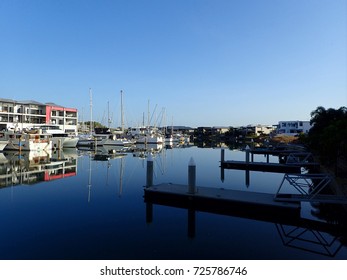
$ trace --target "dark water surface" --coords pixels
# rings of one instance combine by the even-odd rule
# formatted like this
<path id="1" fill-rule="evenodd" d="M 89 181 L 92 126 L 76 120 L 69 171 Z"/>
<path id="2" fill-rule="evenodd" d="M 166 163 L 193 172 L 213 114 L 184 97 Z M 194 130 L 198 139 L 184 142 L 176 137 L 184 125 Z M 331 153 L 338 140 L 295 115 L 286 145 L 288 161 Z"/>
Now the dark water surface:
<path id="1" fill-rule="evenodd" d="M 19 156 L 13 153 L 1 153 L 0 226 L 0 259 L 189 259 L 347 259 L 346 232 L 335 232 L 331 234 L 319 229 L 292 226 L 252 219 L 252 216 L 244 217 L 196 211 L 194 224 L 189 226 L 188 210 L 169 206 L 153 205 L 153 214 L 151 223 L 146 222 L 146 204 L 144 200 L 144 186 L 146 182 L 146 158 L 137 153 L 126 153 L 122 156 L 106 158 L 96 157 L 90 152 L 65 151 L 64 169 L 58 168 L 62 155 L 53 154 L 55 161 L 40 158 L 27 154 Z M 278 173 L 250 172 L 248 185 L 244 170 L 225 170 L 224 181 L 221 180 L 220 159 L 220 149 L 194 147 L 165 149 L 153 155 L 154 165 L 154 184 L 169 182 L 187 185 L 188 164 L 192 156 L 196 164 L 197 175 L 197 185 L 229 189 L 272 193 L 276 192 L 284 176 Z M 225 155 L 226 159 L 244 160 L 245 156 L 244 152 L 227 150 Z M 318 218 L 311 216 L 312 206 L 303 202 L 301 215 L 314 220 Z M 263 156 L 255 156 L 255 161 L 267 161 Z M 270 160 L 275 162 L 279 159 L 271 156 Z"/>

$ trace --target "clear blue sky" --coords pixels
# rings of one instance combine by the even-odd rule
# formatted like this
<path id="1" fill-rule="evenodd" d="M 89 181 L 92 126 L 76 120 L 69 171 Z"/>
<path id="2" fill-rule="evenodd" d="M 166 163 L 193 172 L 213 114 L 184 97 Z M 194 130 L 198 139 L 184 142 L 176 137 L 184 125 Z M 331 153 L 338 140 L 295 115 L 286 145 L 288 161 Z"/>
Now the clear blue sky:
<path id="1" fill-rule="evenodd" d="M 167 124 L 195 126 L 234 126 L 252 124 L 276 124 L 280 120 L 309 120 L 311 111 L 317 107 L 338 108 L 347 104 L 347 0 L 93 0 L 0 0 L 0 97 L 21 100 L 32 99 L 41 102 L 52 102 L 67 107 L 77 108 L 85 121 L 90 119 L 89 87 L 93 94 L 93 116 L 96 121 L 107 123 L 108 103 L 115 126 L 120 125 L 120 90 L 124 90 L 124 108 L 126 125 L 134 126 L 142 123 L 143 113 L 147 117 L 148 99 L 151 113 L 162 125 L 160 114 L 165 107 Z"/>

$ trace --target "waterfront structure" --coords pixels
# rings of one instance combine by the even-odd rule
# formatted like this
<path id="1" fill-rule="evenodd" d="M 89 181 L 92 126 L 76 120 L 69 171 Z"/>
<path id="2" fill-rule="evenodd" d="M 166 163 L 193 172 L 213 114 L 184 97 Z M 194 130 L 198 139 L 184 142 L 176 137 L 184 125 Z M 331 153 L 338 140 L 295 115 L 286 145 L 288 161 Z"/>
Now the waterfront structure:
<path id="1" fill-rule="evenodd" d="M 293 136 L 297 135 L 301 133 L 308 133 L 311 127 L 310 122 L 311 121 L 300 121 L 296 120 L 298 121 L 279 121 L 277 132 L 278 134 L 282 134 L 286 135 Z"/>
<path id="2" fill-rule="evenodd" d="M 8 130 L 21 131 L 25 129 L 30 129 L 31 127 L 46 124 L 57 125 L 66 133 L 77 135 L 78 114 L 78 110 L 74 108 L 68 108 L 52 103 L 41 103 L 33 100 L 23 101 L 18 101 L 10 99 L 6 99 L 0 98 L 0 130 Z"/>

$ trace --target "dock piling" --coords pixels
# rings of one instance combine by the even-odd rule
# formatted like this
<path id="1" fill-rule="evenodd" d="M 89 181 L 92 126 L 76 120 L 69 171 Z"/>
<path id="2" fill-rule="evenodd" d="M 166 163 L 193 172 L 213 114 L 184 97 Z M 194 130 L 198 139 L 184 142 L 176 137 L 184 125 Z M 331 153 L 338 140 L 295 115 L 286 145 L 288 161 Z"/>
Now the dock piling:
<path id="1" fill-rule="evenodd" d="M 188 192 L 192 194 L 196 193 L 196 165 L 193 158 L 191 158 L 188 165 Z"/>
<path id="2" fill-rule="evenodd" d="M 247 145 L 245 149 L 246 153 L 246 164 L 249 164 L 250 159 L 249 155 L 250 157 L 250 147 Z"/>
<path id="3" fill-rule="evenodd" d="M 225 149 L 221 149 L 221 163 L 223 163 L 225 159 Z"/>
<path id="4" fill-rule="evenodd" d="M 150 153 L 147 159 L 147 165 L 146 182 L 146 187 L 149 187 L 153 185 L 153 159 L 151 155 Z"/>

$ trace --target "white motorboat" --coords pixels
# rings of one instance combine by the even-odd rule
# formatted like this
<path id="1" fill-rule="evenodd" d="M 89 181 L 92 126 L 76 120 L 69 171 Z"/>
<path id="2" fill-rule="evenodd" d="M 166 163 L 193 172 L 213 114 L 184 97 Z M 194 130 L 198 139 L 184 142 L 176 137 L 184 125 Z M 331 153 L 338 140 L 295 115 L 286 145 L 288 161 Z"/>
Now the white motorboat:
<path id="1" fill-rule="evenodd" d="M 8 140 L 0 140 L 0 151 L 3 151 L 7 145 L 8 144 Z"/>
<path id="2" fill-rule="evenodd" d="M 146 127 L 136 127 L 130 129 L 129 133 L 133 139 L 134 139 L 136 144 L 163 144 L 165 141 L 164 137 L 155 129 Z"/>
<path id="3" fill-rule="evenodd" d="M 69 148 L 75 148 L 77 145 L 79 139 L 75 136 L 72 136 L 65 132 L 57 125 L 41 125 L 33 128 L 42 130 L 43 133 L 52 135 L 52 148 L 56 149 Z"/>
<path id="4" fill-rule="evenodd" d="M 111 133 L 110 129 L 106 128 L 95 128 L 95 133 L 93 136 L 95 143 L 95 145 L 100 146 L 129 146 L 133 145 L 133 142 L 125 138 L 121 137 L 117 137 L 117 136 L 118 135 Z"/>
<path id="5" fill-rule="evenodd" d="M 30 132 L 20 132 L 6 131 L 0 133 L 0 140 L 7 140 L 8 144 L 6 145 L 5 150 L 12 150 L 29 151 L 52 150 L 52 136 L 49 134 L 37 133 L 32 131 Z"/>

